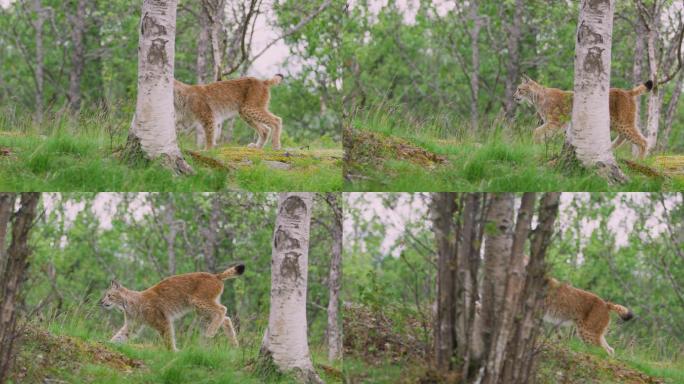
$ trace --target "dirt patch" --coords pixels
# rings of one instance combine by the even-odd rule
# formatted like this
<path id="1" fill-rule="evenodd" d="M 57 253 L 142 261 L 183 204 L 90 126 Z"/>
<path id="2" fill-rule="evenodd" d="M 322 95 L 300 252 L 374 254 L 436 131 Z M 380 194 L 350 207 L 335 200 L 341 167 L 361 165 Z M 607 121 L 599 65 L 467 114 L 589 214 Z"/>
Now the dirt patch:
<path id="1" fill-rule="evenodd" d="M 554 365 L 550 368 L 539 370 L 546 377 L 540 377 L 540 383 L 576 384 L 601 383 L 601 377 L 608 377 L 611 382 L 617 382 L 627 384 L 665 384 L 664 380 L 647 375 L 613 359 L 595 356 L 587 353 L 573 351 L 561 346 L 546 344 L 543 348 L 541 357 L 542 365 L 552 361 Z"/>
<path id="2" fill-rule="evenodd" d="M 429 151 L 417 146 L 402 138 L 388 136 L 374 132 L 359 131 L 348 127 L 344 133 L 345 164 L 361 164 L 365 163 L 376 164 L 388 159 L 396 159 L 405 160 L 421 166 L 430 168 L 447 162 L 447 158 Z"/>
<path id="3" fill-rule="evenodd" d="M 428 343 L 419 333 L 424 328 L 419 319 L 410 318 L 400 319 L 392 318 L 388 311 L 374 310 L 366 306 L 346 302 L 344 306 L 343 324 L 344 334 L 343 341 L 344 353 L 359 357 L 370 363 L 398 362 L 405 359 L 416 360 L 422 360 L 427 357 L 428 349 Z"/>
<path id="4" fill-rule="evenodd" d="M 144 367 L 143 361 L 132 359 L 120 353 L 109 349 L 101 343 L 94 343 L 86 342 L 74 337 L 54 335 L 42 329 L 34 327 L 27 327 L 21 336 L 20 343 L 20 348 L 14 368 L 14 377 L 17 382 L 46 382 L 48 378 L 54 375 L 53 371 L 63 369 L 72 371 L 84 364 L 101 364 L 106 365 L 123 373 L 129 373 Z"/>

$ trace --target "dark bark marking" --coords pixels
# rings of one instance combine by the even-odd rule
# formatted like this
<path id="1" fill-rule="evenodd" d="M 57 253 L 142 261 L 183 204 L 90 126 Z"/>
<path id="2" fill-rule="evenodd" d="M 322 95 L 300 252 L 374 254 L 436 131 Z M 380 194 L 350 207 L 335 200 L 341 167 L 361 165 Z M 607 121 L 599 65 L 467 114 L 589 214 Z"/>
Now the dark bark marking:
<path id="1" fill-rule="evenodd" d="M 301 272 L 299 266 L 299 262 L 298 260 L 302 253 L 294 252 L 289 252 L 285 254 L 280 270 L 281 276 L 286 278 L 290 278 L 294 281 L 298 280 L 301 276 Z"/>
<path id="2" fill-rule="evenodd" d="M 155 36 L 166 35 L 166 27 L 158 23 L 155 18 L 150 16 L 147 12 L 143 18 L 141 25 L 141 34 L 144 36 Z"/>
<path id="3" fill-rule="evenodd" d="M 602 10 L 600 9 L 603 4 L 607 8 L 611 7 L 610 6 L 610 0 L 588 0 L 586 4 L 590 7 L 589 8 L 598 13 L 602 13 Z"/>
<path id="4" fill-rule="evenodd" d="M 162 66 L 168 64 L 168 58 L 166 54 L 165 44 L 169 41 L 161 38 L 157 38 L 153 40 L 147 55 L 147 61 L 151 64 L 161 65 Z"/>
<path id="5" fill-rule="evenodd" d="M 590 47 L 583 63 L 583 69 L 585 72 L 593 74 L 598 78 L 601 74 L 605 74 L 604 67 L 602 59 L 602 53 L 605 49 L 598 47 Z"/>
<path id="6" fill-rule="evenodd" d="M 305 203 L 300 197 L 296 196 L 290 196 L 283 202 L 280 213 L 285 215 L 289 219 L 298 220 L 307 213 L 307 208 Z"/>
<path id="7" fill-rule="evenodd" d="M 279 226 L 274 237 L 274 247 L 278 250 L 285 250 L 296 249 L 300 248 L 300 242 L 295 238 L 290 236 L 289 233 L 281 229 L 281 227 Z"/>
<path id="8" fill-rule="evenodd" d="M 577 38 L 577 42 L 588 45 L 589 44 L 603 44 L 603 39 L 601 34 L 593 32 L 590 27 L 587 26 L 583 20 L 578 32 Z"/>

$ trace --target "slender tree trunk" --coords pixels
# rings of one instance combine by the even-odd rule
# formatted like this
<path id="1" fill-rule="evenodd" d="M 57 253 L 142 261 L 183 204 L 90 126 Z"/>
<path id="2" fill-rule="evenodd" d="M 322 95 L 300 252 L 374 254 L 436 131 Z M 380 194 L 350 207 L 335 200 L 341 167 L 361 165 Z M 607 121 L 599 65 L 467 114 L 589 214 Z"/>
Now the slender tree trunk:
<path id="1" fill-rule="evenodd" d="M 509 271 L 503 304 L 499 316 L 498 326 L 492 342 L 483 383 L 488 384 L 495 384 L 501 382 L 504 360 L 509 339 L 513 330 L 513 322 L 524 285 L 526 277 L 525 273 L 524 248 L 530 229 L 535 200 L 535 193 L 524 193 L 515 227 L 514 237 L 511 249 Z"/>
<path id="2" fill-rule="evenodd" d="M 660 14 L 658 12 L 658 16 L 654 16 L 650 23 L 647 35 L 647 48 L 650 77 L 654 84 L 652 89 L 648 96 L 648 102 L 647 106 L 648 110 L 646 128 L 644 135 L 647 141 L 647 155 L 656 146 L 662 103 L 662 97 L 658 83 L 658 79 L 659 75 L 658 70 L 659 64 L 656 54 L 658 39 L 659 18 Z"/>
<path id="3" fill-rule="evenodd" d="M 514 101 L 513 97 L 520 75 L 520 45 L 522 33 L 522 25 L 523 13 L 525 6 L 523 0 L 515 0 L 513 19 L 507 29 L 508 36 L 507 40 L 508 52 L 508 57 L 506 61 L 507 70 L 505 88 L 504 111 L 507 117 L 512 117 L 517 105 Z"/>
<path id="4" fill-rule="evenodd" d="M 168 200 L 164 206 L 163 219 L 164 217 L 164 223 L 167 228 L 165 235 L 165 239 L 167 248 L 167 257 L 168 273 L 170 277 L 176 274 L 176 261 L 175 242 L 177 235 L 177 227 L 175 221 L 175 207 L 173 197 L 169 194 Z"/>
<path id="5" fill-rule="evenodd" d="M 502 307 L 505 291 L 505 285 L 501 283 L 506 280 L 508 265 L 513 238 L 514 210 L 515 199 L 513 193 L 498 193 L 492 195 L 486 218 L 485 231 L 484 272 L 481 316 L 484 344 L 490 346 L 499 314 L 497 309 Z"/>
<path id="6" fill-rule="evenodd" d="M 637 15 L 636 26 L 636 34 L 635 38 L 636 40 L 634 53 L 633 74 L 633 84 L 640 84 L 644 82 L 643 68 L 645 43 L 644 38 L 646 31 L 642 19 Z M 637 98 L 636 103 L 636 124 L 638 129 L 643 133 L 641 114 L 642 98 Z M 639 155 L 640 151 L 638 146 L 632 143 L 632 154 L 635 158 Z"/>
<path id="7" fill-rule="evenodd" d="M 471 84 L 471 125 L 474 130 L 478 129 L 479 125 L 479 114 L 478 110 L 479 90 L 479 36 L 480 31 L 483 21 L 479 16 L 479 2 L 475 1 L 470 1 L 469 16 L 473 23 L 473 27 L 470 31 L 471 45 L 471 65 L 472 65 L 470 78 Z"/>
<path id="8" fill-rule="evenodd" d="M 536 340 L 542 326 L 543 304 L 545 293 L 545 277 L 546 269 L 544 261 L 547 247 L 550 244 L 558 211 L 560 193 L 546 193 L 542 198 L 539 209 L 538 225 L 531 234 L 530 261 L 527 267 L 527 277 L 515 320 L 515 333 L 509 345 L 508 355 L 505 359 L 503 377 L 503 382 L 510 383 L 528 383 L 533 381 L 538 346 Z"/>
<path id="9" fill-rule="evenodd" d="M 455 351 L 456 338 L 455 333 L 456 314 L 455 293 L 456 263 L 456 223 L 453 218 L 457 208 L 455 193 L 433 193 L 430 206 L 430 214 L 437 247 L 437 283 L 436 312 L 434 327 L 434 358 L 435 368 L 440 371 L 452 370 L 453 358 Z"/>
<path id="10" fill-rule="evenodd" d="M 667 149 L 669 145 L 669 141 L 675 116 L 678 109 L 677 108 L 684 84 L 684 69 L 679 72 L 669 103 L 666 110 L 663 130 L 660 139 L 660 148 Z"/>
<path id="11" fill-rule="evenodd" d="M 208 58 L 210 50 L 210 18 L 208 13 L 208 9 L 204 4 L 205 1 L 201 1 L 199 9 L 199 34 L 197 44 L 196 73 L 197 77 L 197 84 L 203 84 L 208 83 L 210 79 L 207 69 L 208 63 Z"/>
<path id="12" fill-rule="evenodd" d="M 1 192 L 0 195 L 0 271 L 4 271 L 5 259 L 6 261 L 5 245 L 8 226 L 14 210 L 16 195 L 12 193 Z"/>
<path id="13" fill-rule="evenodd" d="M 30 254 L 28 243 L 30 230 L 36 215 L 36 208 L 40 195 L 39 193 L 24 193 L 20 196 L 21 206 L 12 219 L 12 239 L 9 247 L 6 252 L 7 258 L 0 282 L 0 383 L 4 383 L 8 377 L 14 358 L 13 350 L 17 336 L 15 332 L 18 308 L 21 301 L 20 292 L 26 270 L 28 266 L 28 258 Z M 2 203 L 14 202 L 6 199 Z M 8 208 L 13 211 L 13 206 Z"/>
<path id="14" fill-rule="evenodd" d="M 41 0 L 33 0 L 32 3 L 33 10 L 36 15 L 36 20 L 32 23 L 35 31 L 35 74 L 34 72 L 36 87 L 35 101 L 36 105 L 36 120 L 40 123 L 43 119 L 44 101 L 44 57 L 43 34 L 43 26 L 45 17 L 43 8 L 41 4 Z"/>
<path id="15" fill-rule="evenodd" d="M 160 158 L 165 165 L 177 173 L 185 174 L 192 173 L 192 168 L 186 163 L 178 146 L 176 135 L 174 102 L 173 97 L 174 52 L 177 0 L 160 1 L 156 0 L 144 0 L 141 15 L 138 56 L 138 87 L 136 109 L 123 157 L 132 163 L 144 158 L 152 159 Z"/>
<path id="16" fill-rule="evenodd" d="M 219 193 L 214 193 L 211 198 L 211 206 L 206 225 L 200 230 L 203 234 L 203 251 L 206 270 L 213 273 L 219 272 L 217 270 L 216 251 L 218 247 L 218 234 L 219 214 L 222 208 Z"/>
<path id="17" fill-rule="evenodd" d="M 327 330 L 328 346 L 328 360 L 333 361 L 342 357 L 342 341 L 340 325 L 338 313 L 339 303 L 339 296 L 342 274 L 342 257 L 343 215 L 341 203 L 339 199 L 341 195 L 333 193 L 326 193 L 326 199 L 333 213 L 332 238 L 332 251 L 329 278 L 329 294 Z"/>
<path id="18" fill-rule="evenodd" d="M 71 68 L 69 78 L 69 87 L 67 96 L 69 103 L 69 107 L 74 111 L 80 110 L 81 100 L 81 92 L 80 88 L 82 75 L 84 67 L 85 45 L 84 41 L 85 23 L 85 15 L 87 0 L 76 0 L 75 14 L 69 17 L 71 24 L 71 38 L 73 45 L 71 57 Z"/>
<path id="19" fill-rule="evenodd" d="M 313 200 L 312 193 L 279 193 L 278 210 L 273 238 L 271 280 L 271 301 L 268 327 L 263 339 L 260 353 L 262 362 L 271 361 L 283 372 L 293 372 L 299 381 L 307 383 L 322 383 L 314 369 L 310 356 L 307 338 L 306 308 L 309 240 L 309 230 Z"/>
<path id="20" fill-rule="evenodd" d="M 571 126 L 568 131 L 565 151 L 573 153 L 585 167 L 596 167 L 599 174 L 611 182 L 625 182 L 626 177 L 617 165 L 611 149 L 610 130 L 609 99 L 612 27 L 614 8 L 614 0 L 581 0 L 576 43 L 573 108 Z"/>

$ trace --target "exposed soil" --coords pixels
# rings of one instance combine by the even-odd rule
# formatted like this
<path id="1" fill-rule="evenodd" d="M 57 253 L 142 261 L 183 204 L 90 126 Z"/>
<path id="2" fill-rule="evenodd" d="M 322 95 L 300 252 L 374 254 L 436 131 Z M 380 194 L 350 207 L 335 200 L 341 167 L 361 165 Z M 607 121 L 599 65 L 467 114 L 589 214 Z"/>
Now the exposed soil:
<path id="1" fill-rule="evenodd" d="M 62 369 L 75 370 L 84 364 L 104 364 L 125 374 L 144 367 L 143 361 L 132 359 L 120 353 L 109 349 L 100 343 L 85 342 L 73 337 L 56 335 L 29 325 L 20 338 L 20 348 L 14 367 L 13 375 L 16 382 L 48 382 L 53 369 Z"/>
<path id="2" fill-rule="evenodd" d="M 343 144 L 345 149 L 345 163 L 354 166 L 364 164 L 379 165 L 383 160 L 394 159 L 405 160 L 424 167 L 430 168 L 447 162 L 447 158 L 419 147 L 402 138 L 387 136 L 376 132 L 360 131 L 347 127 L 344 132 L 343 136 L 344 140 Z"/>

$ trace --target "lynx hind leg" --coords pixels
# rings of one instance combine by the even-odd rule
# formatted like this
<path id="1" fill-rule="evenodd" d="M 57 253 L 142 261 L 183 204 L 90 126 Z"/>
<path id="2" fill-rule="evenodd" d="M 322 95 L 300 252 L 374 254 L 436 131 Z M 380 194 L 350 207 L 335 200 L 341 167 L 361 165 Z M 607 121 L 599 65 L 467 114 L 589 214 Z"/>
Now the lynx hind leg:
<path id="1" fill-rule="evenodd" d="M 623 135 L 618 133 L 618 135 L 614 141 L 612 143 L 611 148 L 614 150 L 618 148 L 623 144 L 626 139 Z"/>
<path id="2" fill-rule="evenodd" d="M 614 354 L 614 349 L 611 347 L 609 345 L 605 339 L 605 335 L 601 335 L 600 338 L 600 344 L 603 349 L 607 352 L 609 356 L 613 356 Z"/>
<path id="3" fill-rule="evenodd" d="M 280 140 L 282 128 L 282 120 L 279 116 L 274 115 L 267 111 L 264 112 L 260 117 L 262 123 L 270 127 L 272 132 L 272 147 L 274 150 L 278 150 L 281 148 L 281 144 Z"/>
<path id="4" fill-rule="evenodd" d="M 248 145 L 248 147 L 253 148 L 262 148 L 268 137 L 268 133 L 267 129 L 260 124 L 254 119 L 252 114 L 241 110 L 240 114 L 241 118 L 251 127 L 254 129 L 258 136 L 257 141 Z"/>
<path id="5" fill-rule="evenodd" d="M 553 122 L 548 122 L 538 127 L 534 131 L 534 142 L 538 144 L 544 142 L 548 138 L 552 136 L 560 127 L 560 125 Z"/>
<path id="6" fill-rule="evenodd" d="M 239 347 L 239 343 L 237 339 L 236 332 L 233 325 L 232 321 L 229 316 L 225 316 L 222 326 L 225 334 L 230 341 L 231 341 L 234 346 Z"/>
<path id="7" fill-rule="evenodd" d="M 219 304 L 213 303 L 203 303 L 201 304 L 197 304 L 197 309 L 200 314 L 202 318 L 206 319 L 206 325 L 203 331 L 203 335 L 208 338 L 213 338 L 218 330 L 221 326 L 224 320 L 225 314 L 227 310 L 225 306 Z"/>

